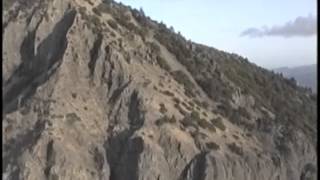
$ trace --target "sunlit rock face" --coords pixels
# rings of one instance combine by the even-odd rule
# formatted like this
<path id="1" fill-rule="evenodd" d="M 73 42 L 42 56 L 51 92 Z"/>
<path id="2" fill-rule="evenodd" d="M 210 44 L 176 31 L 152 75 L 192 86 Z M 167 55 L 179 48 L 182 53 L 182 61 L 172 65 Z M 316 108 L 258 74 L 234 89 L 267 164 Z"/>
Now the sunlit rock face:
<path id="1" fill-rule="evenodd" d="M 11 1 L 5 0 L 4 4 L 3 25 L 3 127 L 2 131 L 3 137 L 3 179 L 20 179 L 33 180 L 38 179 L 129 180 L 257 180 L 308 180 L 316 177 L 316 142 L 316 97 L 307 90 L 299 87 L 293 82 L 254 65 L 244 58 L 191 42 L 164 25 L 151 20 L 142 12 L 111 1 L 75 0 L 53 0 Z"/>

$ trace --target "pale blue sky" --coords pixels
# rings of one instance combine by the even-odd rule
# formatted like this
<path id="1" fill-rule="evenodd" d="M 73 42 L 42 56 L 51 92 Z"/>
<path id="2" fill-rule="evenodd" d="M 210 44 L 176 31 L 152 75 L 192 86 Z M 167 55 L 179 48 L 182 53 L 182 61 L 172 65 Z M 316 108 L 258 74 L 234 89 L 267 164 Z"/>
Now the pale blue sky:
<path id="1" fill-rule="evenodd" d="M 138 9 L 142 7 L 146 15 L 158 21 L 162 21 L 168 26 L 173 26 L 176 31 L 180 31 L 186 38 L 198 43 L 204 44 L 226 51 L 236 53 L 248 58 L 251 62 L 266 68 L 270 68 L 284 66 L 295 66 L 316 63 L 317 54 L 316 49 L 317 44 L 316 39 L 316 35 L 310 29 L 314 29 L 314 23 L 311 19 L 315 20 L 317 13 L 316 0 L 115 0 Z M 242 36 L 239 35 L 249 28 L 255 28 L 254 30 L 249 30 L 250 35 Z M 253 33 L 266 34 L 260 37 L 254 38 L 250 37 Z M 296 36 L 285 37 L 286 32 L 296 34 Z M 300 31 L 307 31 L 307 36 L 299 35 Z M 287 23 L 295 21 L 299 17 L 303 17 L 298 20 L 292 25 Z M 309 21 L 313 22 L 313 26 L 309 28 Z M 308 25 L 305 26 L 303 18 L 307 21 Z M 263 26 L 268 26 L 267 30 L 262 29 Z M 274 28 L 276 26 L 281 28 Z"/>

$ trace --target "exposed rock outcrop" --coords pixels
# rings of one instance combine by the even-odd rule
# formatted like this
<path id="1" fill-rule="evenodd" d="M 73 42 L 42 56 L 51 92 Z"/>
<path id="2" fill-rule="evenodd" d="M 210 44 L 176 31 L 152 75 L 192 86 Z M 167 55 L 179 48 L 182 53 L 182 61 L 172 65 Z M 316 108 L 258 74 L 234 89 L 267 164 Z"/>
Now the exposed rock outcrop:
<path id="1" fill-rule="evenodd" d="M 188 41 L 163 25 L 148 18 L 141 12 L 111 1 L 75 0 L 37 0 L 27 1 L 17 0 L 10 3 L 6 1 L 3 18 L 3 106 L 3 179 L 53 179 L 153 180 L 233 180 L 304 180 L 315 178 L 317 174 L 316 135 L 316 100 L 315 95 L 284 78 L 256 66 L 241 57 Z"/>

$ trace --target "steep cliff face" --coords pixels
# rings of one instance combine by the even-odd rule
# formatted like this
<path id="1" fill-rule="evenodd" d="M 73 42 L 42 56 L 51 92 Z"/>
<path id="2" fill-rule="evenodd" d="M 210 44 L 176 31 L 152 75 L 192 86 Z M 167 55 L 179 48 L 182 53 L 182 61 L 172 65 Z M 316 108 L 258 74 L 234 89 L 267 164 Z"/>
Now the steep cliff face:
<path id="1" fill-rule="evenodd" d="M 163 25 L 148 19 L 143 13 L 120 4 L 109 1 L 104 2 L 89 0 L 37 0 L 27 1 L 3 1 L 5 6 L 3 18 L 3 130 L 3 179 L 56 179 L 165 180 L 230 180 L 234 179 L 241 180 L 257 179 L 266 180 L 305 180 L 315 178 L 317 165 L 316 144 L 316 97 L 309 92 L 282 77 L 255 66 L 242 57 L 224 52 L 188 41 Z"/>

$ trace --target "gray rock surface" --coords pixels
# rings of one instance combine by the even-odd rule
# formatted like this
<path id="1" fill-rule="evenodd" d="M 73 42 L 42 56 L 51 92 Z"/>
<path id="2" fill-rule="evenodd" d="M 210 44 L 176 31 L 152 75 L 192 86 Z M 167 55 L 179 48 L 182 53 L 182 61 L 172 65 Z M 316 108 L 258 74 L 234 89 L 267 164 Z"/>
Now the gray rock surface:
<path id="1" fill-rule="evenodd" d="M 17 0 L 4 10 L 3 21 L 3 105 L 3 179 L 12 180 L 18 179 L 33 180 L 41 179 L 64 180 L 90 180 L 94 179 L 113 180 L 264 180 L 305 180 L 316 177 L 317 159 L 314 139 L 302 129 L 294 126 L 294 133 L 289 135 L 292 140 L 287 140 L 289 126 L 281 126 L 272 122 L 276 120 L 274 110 L 257 105 L 260 100 L 253 95 L 248 95 L 239 90 L 235 90 L 229 100 L 234 105 L 230 110 L 246 108 L 251 118 L 242 121 L 254 125 L 254 130 L 249 131 L 233 121 L 229 116 L 214 108 L 224 104 L 215 99 L 210 99 L 208 94 L 199 84 L 197 77 L 179 62 L 177 57 L 155 38 L 155 29 L 158 25 L 150 20 L 146 26 L 137 21 L 137 15 L 126 7 L 113 2 L 102 5 L 100 1 L 86 0 L 42 0 L 22 1 Z M 195 53 L 199 47 L 203 49 L 216 69 L 212 69 L 220 80 L 221 86 L 237 87 L 234 82 L 219 72 L 221 67 L 212 55 L 216 50 L 192 43 L 190 52 Z M 171 69 L 184 71 L 199 92 L 197 96 L 191 97 L 185 93 L 187 87 L 182 84 L 161 64 L 159 57 L 166 61 Z M 207 107 L 196 102 L 207 101 Z M 159 49 L 155 48 L 152 44 L 160 44 Z M 123 16 L 127 17 L 126 23 L 122 22 Z"/>

